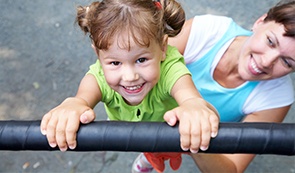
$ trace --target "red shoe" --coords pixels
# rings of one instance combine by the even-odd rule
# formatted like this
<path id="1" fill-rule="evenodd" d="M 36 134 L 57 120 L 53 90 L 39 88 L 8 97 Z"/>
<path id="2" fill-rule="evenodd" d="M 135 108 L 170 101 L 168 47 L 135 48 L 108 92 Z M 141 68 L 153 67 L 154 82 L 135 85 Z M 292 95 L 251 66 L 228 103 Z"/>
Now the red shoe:
<path id="1" fill-rule="evenodd" d="M 130 172 L 135 173 L 151 173 L 153 171 L 153 167 L 152 166 L 148 161 L 142 152 L 135 160 L 132 167 L 132 171 Z"/>

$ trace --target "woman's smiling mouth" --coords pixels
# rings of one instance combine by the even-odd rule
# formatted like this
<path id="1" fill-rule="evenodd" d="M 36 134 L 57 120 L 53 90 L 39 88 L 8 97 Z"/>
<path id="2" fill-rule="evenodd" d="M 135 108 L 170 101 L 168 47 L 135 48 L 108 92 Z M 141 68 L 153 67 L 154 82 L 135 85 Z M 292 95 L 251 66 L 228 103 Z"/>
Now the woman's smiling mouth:
<path id="1" fill-rule="evenodd" d="M 263 71 L 258 68 L 256 63 L 253 58 L 253 56 L 250 60 L 250 63 L 249 68 L 250 72 L 254 75 L 258 75 L 263 73 Z"/>

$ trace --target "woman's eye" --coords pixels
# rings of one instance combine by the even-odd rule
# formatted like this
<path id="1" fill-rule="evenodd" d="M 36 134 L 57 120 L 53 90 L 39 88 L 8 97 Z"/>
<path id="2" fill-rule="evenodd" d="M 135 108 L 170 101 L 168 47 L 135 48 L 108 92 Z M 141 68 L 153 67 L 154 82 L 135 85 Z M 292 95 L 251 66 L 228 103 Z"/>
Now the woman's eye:
<path id="1" fill-rule="evenodd" d="M 135 62 L 140 63 L 142 63 L 148 60 L 145 58 L 140 58 Z"/>
<path id="2" fill-rule="evenodd" d="M 290 62 L 285 58 L 282 57 L 281 60 L 283 61 L 284 65 L 288 67 L 288 68 L 292 68 L 292 66 Z"/>
<path id="3" fill-rule="evenodd" d="M 117 61 L 110 62 L 111 65 L 117 66 L 121 64 L 121 63 Z"/>
<path id="4" fill-rule="evenodd" d="M 268 44 L 272 47 L 276 46 L 275 45 L 271 38 L 269 37 L 267 37 Z"/>

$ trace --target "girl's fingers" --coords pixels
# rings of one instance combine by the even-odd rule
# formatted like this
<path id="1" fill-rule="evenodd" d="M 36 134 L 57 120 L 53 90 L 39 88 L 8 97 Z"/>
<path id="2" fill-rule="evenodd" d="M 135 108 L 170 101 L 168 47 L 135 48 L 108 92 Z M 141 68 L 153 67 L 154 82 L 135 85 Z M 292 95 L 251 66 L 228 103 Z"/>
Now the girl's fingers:
<path id="1" fill-rule="evenodd" d="M 84 124 L 86 124 L 90 122 L 94 121 L 95 117 L 95 114 L 93 110 L 92 109 L 88 109 L 90 110 L 87 110 L 83 113 L 82 114 L 80 117 L 80 122 Z"/>
<path id="2" fill-rule="evenodd" d="M 75 149 L 77 144 L 76 140 L 77 130 L 78 132 L 80 122 L 79 121 L 79 117 L 77 117 L 75 116 L 68 120 L 67 126 L 65 132 L 66 130 L 66 140 L 67 144 L 70 149 Z"/>
<path id="3" fill-rule="evenodd" d="M 210 116 L 209 119 L 211 126 L 211 137 L 214 138 L 217 136 L 219 127 L 219 117 L 215 117 L 217 116 L 214 114 Z"/>
<path id="4" fill-rule="evenodd" d="M 56 129 L 57 121 L 59 120 L 55 119 L 57 118 L 51 117 L 47 124 L 46 129 L 46 135 L 49 145 L 53 148 L 55 148 L 57 146 L 56 139 Z"/>
<path id="5" fill-rule="evenodd" d="M 190 149 L 191 145 L 191 126 L 189 120 L 185 119 L 181 119 L 183 120 L 179 122 L 179 128 L 180 138 L 180 142 L 182 150 L 187 151 Z"/>
<path id="6" fill-rule="evenodd" d="M 65 131 L 68 121 L 67 123 L 67 119 L 59 119 L 58 123 L 57 121 L 56 132 L 56 141 L 58 146 L 61 151 L 66 151 L 67 149 L 66 135 L 66 131 Z"/>
<path id="7" fill-rule="evenodd" d="M 173 110 L 171 111 L 167 111 L 164 115 L 164 119 L 170 126 L 174 126 L 177 122 L 178 120 L 177 116 L 174 112 Z"/>
<path id="8" fill-rule="evenodd" d="M 200 124 L 191 124 L 191 128 L 190 128 L 191 130 L 190 135 L 191 133 L 190 140 L 190 151 L 193 153 L 197 153 L 200 147 L 201 137 L 201 128 Z"/>
<path id="9" fill-rule="evenodd" d="M 42 134 L 45 135 L 47 134 L 47 125 L 51 117 L 51 113 L 50 112 L 46 114 L 45 114 L 42 119 L 41 121 L 40 128 Z"/>
<path id="10" fill-rule="evenodd" d="M 201 129 L 201 143 L 200 148 L 203 152 L 204 151 L 208 149 L 211 137 L 211 128 L 209 120 L 208 123 L 206 123 L 204 122 L 206 121 L 202 122 Z"/>

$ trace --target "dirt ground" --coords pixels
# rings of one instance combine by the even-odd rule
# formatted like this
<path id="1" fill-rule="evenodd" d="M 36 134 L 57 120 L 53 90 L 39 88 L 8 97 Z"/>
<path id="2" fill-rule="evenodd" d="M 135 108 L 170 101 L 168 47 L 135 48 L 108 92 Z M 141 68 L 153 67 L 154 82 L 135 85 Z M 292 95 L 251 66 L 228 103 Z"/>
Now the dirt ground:
<path id="1" fill-rule="evenodd" d="M 92 1 L 86 0 L 52 0 L 48 1 L 36 0 L 0 0 L 0 104 L 0 120 L 40 120 L 44 113 L 57 105 L 67 97 L 75 94 L 80 80 L 84 75 L 88 68 L 96 59 L 95 55 L 91 49 L 89 40 L 74 23 L 76 5 L 85 5 Z M 0 172 L 16 172 L 20 173 L 35 172 L 56 172 L 73 173 L 77 172 L 98 173 L 115 173 L 130 172 L 130 168 L 134 159 L 138 153 L 132 152 L 68 152 L 64 153 L 57 151 L 0 151 Z M 202 0 L 180 0 L 187 13 L 187 19 L 197 14 L 207 14 L 207 13 L 230 16 L 244 27 L 250 29 L 252 23 L 270 7 L 275 4 L 277 0 Z M 253 173 L 276 172 L 295 173 L 295 156 L 258 155 L 251 164 L 246 172 Z M 188 155 L 184 157 L 183 165 L 178 172 L 187 173 L 200 172 Z M 95 109 L 98 116 L 97 120 L 106 119 L 106 114 L 101 103 Z M 294 110 L 293 106 L 284 122 L 295 123 Z M 170 169 L 165 169 L 167 173 L 174 172 Z"/>

